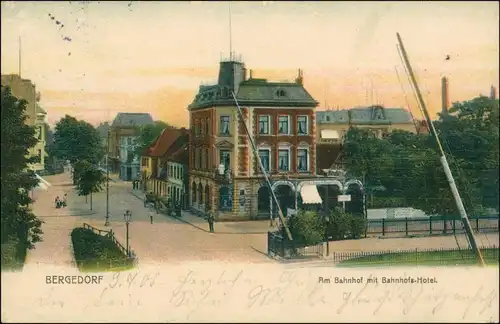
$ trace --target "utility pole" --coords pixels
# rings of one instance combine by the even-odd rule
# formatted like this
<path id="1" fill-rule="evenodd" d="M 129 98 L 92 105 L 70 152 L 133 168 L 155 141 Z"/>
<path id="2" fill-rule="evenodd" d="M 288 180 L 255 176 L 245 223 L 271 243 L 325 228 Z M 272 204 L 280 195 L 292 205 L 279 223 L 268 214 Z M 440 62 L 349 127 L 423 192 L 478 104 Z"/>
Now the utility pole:
<path id="1" fill-rule="evenodd" d="M 111 128 L 110 130 L 111 125 L 108 126 L 107 135 L 107 142 L 106 163 L 106 211 L 105 222 L 105 226 L 109 226 L 110 225 L 109 218 L 109 160 L 110 140 L 110 134 Z"/>
<path id="2" fill-rule="evenodd" d="M 279 216 L 281 221 L 281 223 L 285 230 L 289 240 L 292 241 L 293 239 L 290 231 L 285 221 L 279 202 L 274 192 L 266 171 L 265 171 L 264 167 L 260 158 L 255 144 L 250 134 L 240 107 L 235 95 L 234 92 L 231 92 L 232 95 L 238 110 L 239 116 L 247 135 L 252 147 L 254 155 L 258 161 L 260 169 L 264 176 L 265 180 L 278 211 Z"/>
<path id="3" fill-rule="evenodd" d="M 404 47 L 400 34 L 397 32 L 397 37 L 403 58 L 415 90 L 417 95 L 418 101 L 422 109 L 430 129 L 431 133 L 435 139 L 440 153 L 440 160 L 442 165 L 459 212 L 472 250 L 476 257 L 479 264 L 484 267 L 485 263 L 480 250 L 477 245 L 469 219 L 459 193 L 443 149 L 435 128 L 431 120 L 419 88 Z"/>

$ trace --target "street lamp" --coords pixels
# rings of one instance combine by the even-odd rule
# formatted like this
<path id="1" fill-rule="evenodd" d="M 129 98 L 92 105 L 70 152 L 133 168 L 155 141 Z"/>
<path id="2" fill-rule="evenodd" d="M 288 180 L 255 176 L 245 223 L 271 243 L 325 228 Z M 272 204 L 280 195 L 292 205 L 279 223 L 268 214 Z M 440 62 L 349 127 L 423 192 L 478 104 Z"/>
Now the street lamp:
<path id="1" fill-rule="evenodd" d="M 132 214 L 129 210 L 126 210 L 125 215 L 124 213 L 124 218 L 126 225 L 126 246 L 127 256 L 130 256 L 129 241 L 129 225 L 131 220 Z"/>
<path id="2" fill-rule="evenodd" d="M 110 140 L 110 126 L 108 126 L 106 146 L 107 146 L 106 159 L 106 207 L 105 226 L 109 226 L 109 176 L 109 160 Z"/>

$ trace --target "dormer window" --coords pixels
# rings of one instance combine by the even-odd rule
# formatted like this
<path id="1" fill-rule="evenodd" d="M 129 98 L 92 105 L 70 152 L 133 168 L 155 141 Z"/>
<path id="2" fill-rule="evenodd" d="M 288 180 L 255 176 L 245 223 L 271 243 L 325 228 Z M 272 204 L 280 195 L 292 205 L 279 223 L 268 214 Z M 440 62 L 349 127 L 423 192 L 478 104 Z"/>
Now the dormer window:
<path id="1" fill-rule="evenodd" d="M 279 97 L 284 97 L 286 96 L 286 92 L 282 89 L 280 89 L 276 91 L 276 96 Z"/>

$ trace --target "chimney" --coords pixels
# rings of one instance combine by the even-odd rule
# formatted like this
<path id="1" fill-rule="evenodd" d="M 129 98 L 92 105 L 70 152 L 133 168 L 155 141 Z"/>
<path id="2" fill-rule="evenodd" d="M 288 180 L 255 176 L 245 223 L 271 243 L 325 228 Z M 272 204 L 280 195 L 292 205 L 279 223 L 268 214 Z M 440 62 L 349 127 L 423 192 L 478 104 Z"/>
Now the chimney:
<path id="1" fill-rule="evenodd" d="M 303 77 L 302 70 L 300 69 L 298 69 L 298 77 L 296 79 L 296 83 L 302 85 L 303 85 Z"/>
<path id="2" fill-rule="evenodd" d="M 496 89 L 492 84 L 490 91 L 490 99 L 495 100 L 496 100 Z"/>
<path id="3" fill-rule="evenodd" d="M 249 79 L 252 79 L 253 78 L 252 73 L 252 69 L 250 69 L 249 72 Z"/>
<path id="4" fill-rule="evenodd" d="M 441 86 L 442 106 L 442 110 L 441 112 L 443 115 L 448 113 L 449 102 L 448 93 L 448 81 L 446 77 L 442 77 L 441 82 Z"/>

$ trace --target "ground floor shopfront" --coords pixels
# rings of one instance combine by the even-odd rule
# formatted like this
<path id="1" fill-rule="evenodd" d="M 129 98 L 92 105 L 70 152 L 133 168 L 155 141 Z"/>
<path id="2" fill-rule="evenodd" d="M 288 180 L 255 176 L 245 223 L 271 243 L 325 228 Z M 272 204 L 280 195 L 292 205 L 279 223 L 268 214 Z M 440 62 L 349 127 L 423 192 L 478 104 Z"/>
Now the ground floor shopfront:
<path id="1" fill-rule="evenodd" d="M 189 203 L 190 209 L 202 215 L 208 211 L 214 212 L 216 218 L 220 220 L 265 219 L 277 217 L 278 213 L 270 191 L 263 179 L 233 179 L 229 182 L 222 183 L 212 178 L 195 175 L 189 175 Z M 357 212 L 362 212 L 365 203 L 362 183 L 357 180 L 342 181 L 336 178 L 308 177 L 309 178 L 286 179 L 271 179 L 272 189 L 280 204 L 281 209 L 285 216 L 294 211 L 302 209 L 313 209 L 324 208 L 331 209 L 336 206 L 342 206 L 338 201 L 338 195 L 348 194 L 352 197 L 351 201 L 345 204 L 345 209 Z"/>
<path id="2" fill-rule="evenodd" d="M 142 177 L 143 185 L 142 189 L 146 192 L 152 192 L 157 195 L 161 197 L 169 197 L 172 201 L 180 203 L 182 209 L 187 209 L 188 205 L 188 199 L 186 189 L 185 191 L 184 186 L 172 181 L 156 179 L 157 178 L 150 178 Z"/>

